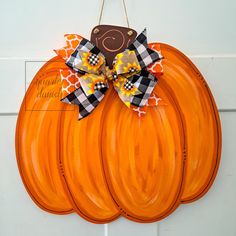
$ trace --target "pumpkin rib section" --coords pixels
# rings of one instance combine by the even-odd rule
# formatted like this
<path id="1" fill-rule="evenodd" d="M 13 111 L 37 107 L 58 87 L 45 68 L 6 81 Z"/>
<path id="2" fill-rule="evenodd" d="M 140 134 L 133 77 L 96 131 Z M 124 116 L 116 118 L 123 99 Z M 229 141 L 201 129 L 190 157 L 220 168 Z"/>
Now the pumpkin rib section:
<path id="1" fill-rule="evenodd" d="M 63 179 L 65 190 L 66 188 L 68 198 L 69 198 L 71 203 L 73 207 L 73 212 L 76 212 L 79 216 L 88 221 L 92 223 L 99 224 L 104 224 L 109 223 L 115 220 L 120 217 L 120 213 L 117 214 L 113 217 L 108 218 L 103 220 L 100 219 L 92 218 L 83 213 L 83 212 L 77 204 L 73 197 L 73 195 L 71 191 L 70 190 L 69 185 L 68 185 L 65 177 L 63 172 L 62 171 L 62 176 L 61 178 Z"/>
<path id="2" fill-rule="evenodd" d="M 28 185 L 21 168 L 20 157 L 19 145 L 18 140 L 20 121 L 21 123 L 20 118 L 18 118 L 16 130 L 16 137 L 15 142 L 16 150 L 17 162 L 18 168 L 22 181 L 27 192 L 33 201 L 38 207 L 47 212 L 54 214 L 64 215 L 65 214 L 69 214 L 73 212 L 75 211 L 72 208 L 64 211 L 56 211 L 51 209 L 47 207 L 43 204 L 37 199 L 35 191 L 32 191 Z"/>
<path id="3" fill-rule="evenodd" d="M 221 152 L 221 131 L 220 120 L 215 102 L 210 90 L 205 80 L 199 71 L 191 61 L 182 53 L 171 46 L 160 43 L 161 50 L 164 57 L 163 64 L 164 73 L 158 82 L 167 84 L 171 91 L 176 97 L 183 115 L 186 125 L 186 131 L 188 147 L 187 146 L 186 179 L 182 199 L 182 203 L 188 203 L 196 200 L 203 196 L 208 191 L 216 176 L 219 165 Z"/>
<path id="4" fill-rule="evenodd" d="M 60 180 L 60 174 L 57 168 L 57 164 L 56 159 L 50 158 L 57 155 L 56 143 L 51 142 L 50 133 L 47 134 L 49 128 L 55 135 L 57 132 L 56 122 L 59 120 L 54 116 L 56 111 L 54 111 L 53 120 L 47 117 L 52 116 L 52 111 L 42 111 L 42 106 L 46 109 L 53 107 L 55 108 L 53 104 L 54 100 L 47 101 L 45 106 L 40 104 L 43 103 L 42 99 L 37 97 L 37 82 L 47 79 L 50 76 L 55 75 L 55 70 L 50 66 L 50 60 L 41 68 L 34 78 L 28 90 L 27 91 L 21 107 L 17 121 L 16 130 L 16 155 L 19 171 L 23 182 L 27 191 L 35 203 L 42 209 L 51 213 L 58 214 L 67 214 L 73 212 L 73 210 L 64 193 L 62 184 Z M 47 144 L 53 145 L 52 151 L 47 148 Z M 45 123 L 44 131 L 41 129 L 42 125 L 43 120 Z M 53 58 L 51 61 L 53 62 L 58 58 Z M 49 86 L 49 90 L 54 89 Z"/>
<path id="5" fill-rule="evenodd" d="M 126 108 L 114 91 L 104 114 L 102 141 L 103 140 L 102 150 L 104 170 L 109 188 L 115 200 L 120 207 L 123 216 L 131 220 L 139 222 L 153 222 L 162 219 L 172 212 L 180 203 L 180 199 L 182 191 L 184 170 L 184 136 L 181 117 L 172 99 L 165 89 L 160 87 L 160 92 L 167 102 L 168 107 L 150 107 L 144 117 L 139 118 L 136 113 Z M 169 161 L 177 155 L 178 163 L 175 179 L 179 179 L 168 186 L 172 188 L 172 198 L 166 203 L 170 194 L 169 189 L 165 189 L 164 185 L 168 183 L 164 176 L 164 172 L 168 172 Z M 168 151 L 163 148 L 164 145 L 146 145 L 152 140 L 156 138 L 157 143 L 162 141 L 161 137 L 171 145 L 173 145 L 173 138 L 174 132 L 172 132 L 171 125 L 178 134 L 175 138 L 177 149 L 168 154 Z M 169 110 L 169 114 L 172 119 L 173 123 L 170 122 L 164 125 L 169 136 L 164 139 L 160 134 L 165 133 L 158 122 L 167 122 L 164 115 Z M 158 202 L 156 200 L 164 190 L 166 195 Z M 165 161 L 167 160 L 166 164 L 161 165 L 158 156 Z M 141 139 L 142 135 L 143 145 L 136 141 Z M 161 173 L 162 170 L 162 175 L 158 175 L 157 167 Z M 164 209 L 160 210 L 164 205 L 168 205 Z M 159 113 L 164 117 L 158 118 Z M 147 136 L 147 129 L 148 131 L 151 138 Z M 141 136 L 138 132 L 144 132 Z M 151 128 L 147 128 L 151 123 Z M 148 158 L 146 163 L 144 158 Z M 132 210 L 129 205 L 133 205 Z M 152 201 L 157 203 L 153 205 Z M 135 135 L 130 136 L 130 133 Z M 145 193 L 147 190 L 149 194 Z"/>
<path id="6" fill-rule="evenodd" d="M 190 198 L 183 199 L 182 202 L 184 204 L 191 203 L 199 199 L 205 195 L 208 191 L 212 185 L 216 177 L 219 167 L 221 157 L 222 145 L 221 127 L 220 123 L 220 119 L 218 113 L 219 112 L 215 110 L 215 102 L 213 101 L 212 100 L 214 108 L 214 112 L 217 124 L 217 133 L 219 134 L 217 147 L 217 155 L 216 153 L 217 158 L 215 164 L 213 168 L 212 173 L 207 184 L 203 187 L 201 192 Z M 210 91 L 209 89 L 209 93 L 211 93 Z"/>
<path id="7" fill-rule="evenodd" d="M 106 92 L 105 97 L 94 111 L 87 117 L 79 121 L 78 120 L 78 109 L 75 105 L 74 110 L 72 114 L 67 112 L 62 113 L 61 132 L 60 136 L 61 140 L 59 161 L 61 164 L 61 170 L 64 186 L 75 211 L 84 218 L 94 223 L 107 223 L 116 219 L 120 216 L 120 212 L 112 198 L 108 189 L 107 186 L 102 168 L 101 157 L 101 145 L 100 141 L 101 125 L 101 116 L 104 106 L 106 106 L 106 101 L 109 96 L 109 91 Z M 64 105 L 72 107 L 66 104 Z"/>

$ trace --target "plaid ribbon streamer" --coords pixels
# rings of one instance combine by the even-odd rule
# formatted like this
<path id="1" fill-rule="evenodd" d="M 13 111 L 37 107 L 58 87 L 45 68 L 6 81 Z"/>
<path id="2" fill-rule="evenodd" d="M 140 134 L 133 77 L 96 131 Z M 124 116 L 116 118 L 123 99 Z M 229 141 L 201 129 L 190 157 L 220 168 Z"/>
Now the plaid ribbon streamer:
<path id="1" fill-rule="evenodd" d="M 127 106 L 144 107 L 146 104 L 157 82 L 157 78 L 152 74 L 146 70 L 147 66 L 157 61 L 162 59 L 161 55 L 157 52 L 149 48 L 147 43 L 146 28 L 142 33 L 138 35 L 134 42 L 122 53 L 119 53 L 114 60 L 112 71 L 105 64 L 105 58 L 98 48 L 89 41 L 83 38 L 75 50 L 70 56 L 66 62 L 68 66 L 79 74 L 80 86 L 61 100 L 63 102 L 80 106 L 79 107 L 79 120 L 87 116 L 96 108 L 103 98 L 108 88 L 108 80 L 112 81 L 115 89 L 121 99 Z M 88 64 L 84 64 L 86 60 L 92 63 L 92 67 Z"/>
<path id="2" fill-rule="evenodd" d="M 107 88 L 104 88 L 95 92 L 95 93 L 88 96 L 86 96 L 86 95 L 81 87 L 80 87 L 61 100 L 62 101 L 66 103 L 77 105 L 79 106 L 79 119 L 81 119 L 89 115 L 97 106 L 103 98 Z"/>
<path id="3" fill-rule="evenodd" d="M 129 46 L 128 47 L 129 50 L 134 50 L 136 54 L 137 58 L 142 69 L 146 68 L 146 67 L 152 63 L 153 63 L 158 60 L 160 60 L 162 59 L 160 54 L 153 50 L 149 48 L 148 49 L 148 45 L 146 33 L 146 29 L 144 29 L 142 33 L 139 34 L 133 43 Z"/>
<path id="4" fill-rule="evenodd" d="M 151 94 L 157 82 L 157 78 L 146 70 L 142 70 L 140 73 L 135 75 L 130 78 L 131 83 L 133 83 L 135 87 L 137 87 L 142 93 L 133 96 L 133 97 L 131 101 L 131 104 L 138 107 L 142 107 L 146 105 L 147 101 Z"/>

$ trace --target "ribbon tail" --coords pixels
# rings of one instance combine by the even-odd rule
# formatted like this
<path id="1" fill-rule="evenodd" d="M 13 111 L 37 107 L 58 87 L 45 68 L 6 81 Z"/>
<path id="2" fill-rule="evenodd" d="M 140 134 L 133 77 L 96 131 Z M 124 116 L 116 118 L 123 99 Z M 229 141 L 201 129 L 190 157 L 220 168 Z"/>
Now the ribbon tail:
<path id="1" fill-rule="evenodd" d="M 134 86 L 142 93 L 134 95 L 132 99 L 131 100 L 131 104 L 137 107 L 142 107 L 146 106 L 149 98 L 152 93 L 155 86 L 157 82 L 157 78 L 151 73 L 146 70 L 142 70 L 139 74 L 135 75 L 130 78 L 129 77 L 130 82 L 134 84 Z"/>
<path id="2" fill-rule="evenodd" d="M 78 119 L 80 120 L 92 113 L 92 112 L 98 105 L 104 97 L 107 88 L 105 88 L 95 91 L 96 92 L 92 94 L 87 96 L 83 90 L 82 87 L 80 87 L 71 93 L 61 100 L 61 101 L 69 104 L 73 104 L 78 106 L 79 108 L 79 115 Z"/>
<path id="3" fill-rule="evenodd" d="M 138 59 L 140 65 L 142 69 L 146 68 L 146 67 L 155 62 L 162 59 L 160 54 L 156 51 L 150 48 L 148 48 L 147 37 L 146 33 L 146 29 L 144 29 L 144 31 L 138 35 L 136 39 L 133 43 L 129 45 L 128 49 L 130 50 L 134 50 Z"/>
<path id="4" fill-rule="evenodd" d="M 60 70 L 61 83 L 62 87 L 62 98 L 66 97 L 68 95 L 75 90 L 80 87 L 80 84 L 79 79 L 80 75 L 69 68 L 65 68 L 67 69 Z"/>

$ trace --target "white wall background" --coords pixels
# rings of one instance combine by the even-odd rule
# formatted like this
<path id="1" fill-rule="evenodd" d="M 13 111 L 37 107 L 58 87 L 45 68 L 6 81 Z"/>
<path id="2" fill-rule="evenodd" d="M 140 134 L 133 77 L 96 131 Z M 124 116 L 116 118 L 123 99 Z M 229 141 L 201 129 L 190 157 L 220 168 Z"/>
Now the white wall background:
<path id="1" fill-rule="evenodd" d="M 209 84 L 215 97 L 220 113 L 223 131 L 223 146 L 222 159 L 218 175 L 214 184 L 206 196 L 194 203 L 180 206 L 172 215 L 158 223 L 146 224 L 137 224 L 121 218 L 113 223 L 106 225 L 95 225 L 87 222 L 74 214 L 63 216 L 52 215 L 42 211 L 31 201 L 24 188 L 19 175 L 15 158 L 14 143 L 15 127 L 18 110 L 24 94 L 24 81 L 25 75 L 24 64 L 25 60 L 46 60 L 54 56 L 52 49 L 61 47 L 64 43 L 63 33 L 77 33 L 89 38 L 92 27 L 96 25 L 98 21 L 99 8 L 101 4 L 100 0 L 34 0 L 0 0 L 0 155 L 0 236 L 49 236 L 53 235 L 62 236 L 96 236 L 189 236 L 236 236 L 236 164 L 235 151 L 236 129 L 236 0 L 126 0 L 131 27 L 140 32 L 145 26 L 148 28 L 149 42 L 156 41 L 168 43 L 178 48 L 192 58 L 202 72 Z M 106 0 L 103 23 L 125 25 L 123 16 L 121 0 Z M 27 79 L 30 80 L 41 64 L 34 62 L 27 70 Z"/>

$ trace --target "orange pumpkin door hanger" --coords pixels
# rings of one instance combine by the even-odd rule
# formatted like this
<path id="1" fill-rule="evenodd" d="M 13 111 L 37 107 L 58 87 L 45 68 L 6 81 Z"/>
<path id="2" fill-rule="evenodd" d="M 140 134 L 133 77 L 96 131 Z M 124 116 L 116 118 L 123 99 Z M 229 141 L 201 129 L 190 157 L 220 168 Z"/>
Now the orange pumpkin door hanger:
<path id="1" fill-rule="evenodd" d="M 130 220 L 144 223 L 160 220 L 172 213 L 181 204 L 193 202 L 203 196 L 212 185 L 218 169 L 221 151 L 221 129 L 218 111 L 210 90 L 204 78 L 191 61 L 182 53 L 171 46 L 161 43 L 148 43 L 146 28 L 139 35 L 132 28 L 104 25 L 98 25 L 92 31 L 90 41 L 77 34 L 65 34 L 66 46 L 54 51 L 57 55 L 42 66 L 33 79 L 26 93 L 19 112 L 16 129 L 16 155 L 19 169 L 24 185 L 32 199 L 43 210 L 56 214 L 66 214 L 75 212 L 88 221 L 95 223 L 107 223 L 123 216 Z M 42 89 L 44 93 L 58 96 L 41 96 Z"/>

